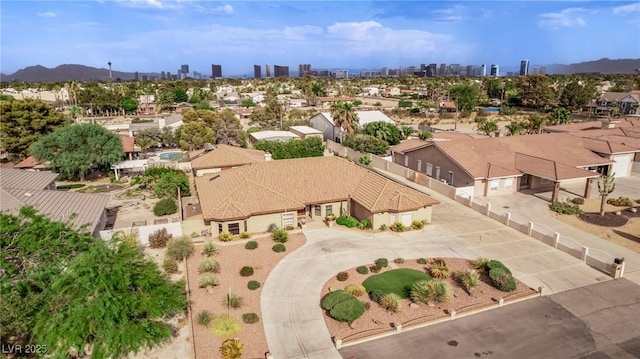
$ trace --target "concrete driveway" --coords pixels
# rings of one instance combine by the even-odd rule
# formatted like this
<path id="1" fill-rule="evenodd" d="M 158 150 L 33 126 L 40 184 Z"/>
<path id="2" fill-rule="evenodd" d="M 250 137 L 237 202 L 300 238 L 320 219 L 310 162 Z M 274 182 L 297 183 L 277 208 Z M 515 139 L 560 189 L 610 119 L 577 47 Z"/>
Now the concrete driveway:
<path id="1" fill-rule="evenodd" d="M 275 358 L 340 358 L 324 322 L 322 311 L 319 305 L 321 291 L 325 282 L 339 271 L 369 263 L 378 257 L 414 259 L 421 257 L 459 257 L 473 259 L 481 256 L 501 260 L 510 267 L 516 277 L 534 289 L 543 285 L 549 293 L 560 292 L 608 280 L 608 276 L 591 268 L 579 260 L 477 213 L 437 194 L 433 196 L 442 202 L 433 210 L 433 224 L 421 232 L 415 231 L 398 234 L 391 232 L 368 234 L 355 230 L 329 229 L 306 230 L 307 242 L 303 247 L 285 257 L 272 271 L 263 288 L 261 299 L 263 322 L 270 351 Z"/>
<path id="2" fill-rule="evenodd" d="M 409 331 L 374 341 L 343 348 L 339 351 L 345 359 L 390 358 L 482 358 L 603 358 L 630 359 L 640 357 L 640 287 L 623 278 L 510 305 L 452 321 Z"/>

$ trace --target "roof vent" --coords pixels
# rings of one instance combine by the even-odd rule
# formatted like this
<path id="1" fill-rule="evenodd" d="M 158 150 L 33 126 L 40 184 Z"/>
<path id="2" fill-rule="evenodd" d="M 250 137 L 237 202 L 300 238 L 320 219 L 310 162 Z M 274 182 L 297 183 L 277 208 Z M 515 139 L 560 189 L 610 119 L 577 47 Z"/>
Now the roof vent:
<path id="1" fill-rule="evenodd" d="M 29 192 L 25 192 L 24 195 L 24 196 L 31 197 L 32 195 L 33 194 Z"/>
<path id="2" fill-rule="evenodd" d="M 212 181 L 218 178 L 219 177 L 221 176 L 219 175 L 215 175 L 213 176 L 208 180 L 211 181 Z"/>
<path id="3" fill-rule="evenodd" d="M 204 151 L 207 152 L 214 150 L 216 148 L 213 144 L 209 143 L 205 143 L 203 147 Z"/>

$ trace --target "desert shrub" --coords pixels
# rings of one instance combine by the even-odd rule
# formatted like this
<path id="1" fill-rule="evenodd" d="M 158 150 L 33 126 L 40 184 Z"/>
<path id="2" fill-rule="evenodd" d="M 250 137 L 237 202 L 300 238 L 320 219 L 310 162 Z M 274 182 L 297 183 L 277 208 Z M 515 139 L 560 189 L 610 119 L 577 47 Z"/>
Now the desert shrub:
<path id="1" fill-rule="evenodd" d="M 511 274 L 511 272 L 502 262 L 495 260 L 491 260 L 487 262 L 485 269 L 486 273 L 489 274 L 489 271 L 492 269 L 499 268 L 503 269 L 509 274 Z"/>
<path id="2" fill-rule="evenodd" d="M 251 237 L 251 233 L 250 233 L 246 231 L 240 233 L 240 238 L 243 239 L 247 239 Z"/>
<path id="3" fill-rule="evenodd" d="M 371 303 L 369 302 L 362 302 L 364 306 L 365 310 L 369 310 L 371 306 Z"/>
<path id="4" fill-rule="evenodd" d="M 390 226 L 391 230 L 397 232 L 401 232 L 405 230 L 405 227 L 403 223 L 401 222 L 395 222 Z"/>
<path id="5" fill-rule="evenodd" d="M 415 230 L 423 229 L 425 224 L 422 221 L 414 220 L 411 225 L 412 229 L 417 229 Z"/>
<path id="6" fill-rule="evenodd" d="M 369 267 L 370 272 L 373 273 L 377 273 L 382 269 L 376 265 L 373 265 Z"/>
<path id="7" fill-rule="evenodd" d="M 430 280 L 429 285 L 432 289 L 433 297 L 434 301 L 439 302 L 445 302 L 452 298 L 452 290 L 449 284 L 444 280 L 435 279 L 431 281 Z"/>
<path id="8" fill-rule="evenodd" d="M 488 258 L 480 257 L 474 261 L 472 265 L 474 269 L 485 271 L 486 271 L 487 265 L 490 260 Z"/>
<path id="9" fill-rule="evenodd" d="M 374 261 L 375 265 L 381 268 L 384 268 L 388 266 L 388 262 L 387 258 L 379 258 Z"/>
<path id="10" fill-rule="evenodd" d="M 394 259 L 394 263 L 399 264 L 403 264 L 405 262 L 404 258 L 400 257 L 398 257 Z"/>
<path id="11" fill-rule="evenodd" d="M 156 216 L 160 216 L 172 214 L 177 212 L 177 206 L 176 201 L 172 198 L 164 198 L 156 203 L 153 208 L 153 211 Z"/>
<path id="12" fill-rule="evenodd" d="M 224 242 L 228 242 L 233 240 L 233 234 L 232 234 L 229 232 L 221 232 L 220 234 L 219 232 L 218 238 L 219 240 Z"/>
<path id="13" fill-rule="evenodd" d="M 607 199 L 607 203 L 614 206 L 621 207 L 630 207 L 634 205 L 633 201 L 630 198 L 621 196 L 617 198 L 611 198 Z"/>
<path id="14" fill-rule="evenodd" d="M 243 342 L 236 338 L 232 339 L 228 339 L 223 342 L 219 349 L 220 354 L 222 359 L 239 359 L 242 357 L 243 349 Z"/>
<path id="15" fill-rule="evenodd" d="M 345 281 L 347 280 L 349 276 L 347 272 L 339 272 L 336 277 L 338 281 Z"/>
<path id="16" fill-rule="evenodd" d="M 349 228 L 353 228 L 358 226 L 359 223 L 357 219 L 353 217 L 349 216 L 345 218 L 344 226 L 345 226 Z M 341 223 L 336 222 L 339 224 Z"/>
<path id="17" fill-rule="evenodd" d="M 410 296 L 411 300 L 415 303 L 431 303 L 431 290 L 428 284 L 431 281 L 426 280 L 422 280 L 414 283 L 411 287 L 410 292 Z"/>
<path id="18" fill-rule="evenodd" d="M 568 199 L 564 202 L 558 202 L 554 203 L 549 206 L 550 210 L 551 210 L 557 213 L 563 214 L 574 215 L 578 215 L 582 214 L 582 211 L 578 205 L 571 202 Z"/>
<path id="19" fill-rule="evenodd" d="M 356 271 L 361 274 L 365 275 L 369 273 L 369 271 L 367 267 L 365 266 L 360 266 L 356 268 Z"/>
<path id="20" fill-rule="evenodd" d="M 220 265 L 217 259 L 213 258 L 206 258 L 201 260 L 198 266 L 198 269 L 199 273 L 218 273 L 220 270 Z"/>
<path id="21" fill-rule="evenodd" d="M 379 227 L 380 231 L 386 231 L 387 227 L 387 225 L 385 224 L 383 224 Z"/>
<path id="22" fill-rule="evenodd" d="M 273 246 L 272 249 L 274 252 L 279 253 L 286 251 L 286 248 L 284 244 L 280 244 L 280 243 Z"/>
<path id="23" fill-rule="evenodd" d="M 150 248 L 164 248 L 169 240 L 174 236 L 167 232 L 166 228 L 162 228 L 155 231 L 149 235 L 148 239 Z"/>
<path id="24" fill-rule="evenodd" d="M 370 220 L 365 218 L 358 223 L 357 227 L 362 230 L 369 229 L 373 228 L 372 227 L 372 224 Z"/>
<path id="25" fill-rule="evenodd" d="M 448 283 L 444 280 L 435 279 L 430 281 L 425 280 L 417 281 L 411 286 L 410 295 L 411 300 L 417 303 L 431 304 L 435 302 L 444 302 L 448 300 L 452 297 L 452 290 Z"/>
<path id="26" fill-rule="evenodd" d="M 415 261 L 419 264 L 420 264 L 424 265 L 427 264 L 427 259 L 425 258 L 419 258 Z"/>
<path id="27" fill-rule="evenodd" d="M 430 270 L 431 275 L 435 278 L 442 279 L 448 278 L 451 274 L 451 271 L 444 260 L 439 258 L 435 258 L 431 263 Z"/>
<path id="28" fill-rule="evenodd" d="M 235 336 L 242 331 L 242 325 L 236 320 L 228 315 L 225 314 L 221 316 L 213 322 L 213 332 L 217 337 L 224 338 L 231 338 Z"/>
<path id="29" fill-rule="evenodd" d="M 492 284 L 498 289 L 502 291 L 508 292 L 516 290 L 516 284 L 515 280 L 507 268 L 497 267 L 489 270 L 489 276 L 492 280 Z"/>
<path id="30" fill-rule="evenodd" d="M 288 240 L 288 233 L 286 230 L 282 229 L 277 229 L 272 232 L 272 238 L 275 242 L 282 243 L 286 243 Z"/>
<path id="31" fill-rule="evenodd" d="M 205 326 L 209 326 L 209 325 L 214 318 L 213 313 L 207 310 L 203 310 L 197 313 L 196 320 L 199 325 Z"/>
<path id="32" fill-rule="evenodd" d="M 239 295 L 232 293 L 228 293 L 225 297 L 222 303 L 229 308 L 237 309 L 242 307 L 244 303 L 243 302 L 243 297 Z"/>
<path id="33" fill-rule="evenodd" d="M 339 225 L 346 225 L 347 220 L 347 216 L 340 216 L 336 219 L 336 223 Z"/>
<path id="34" fill-rule="evenodd" d="M 273 233 L 277 228 L 278 230 L 278 226 L 274 223 L 270 223 L 272 224 L 269 224 L 268 228 L 268 232 Z"/>
<path id="35" fill-rule="evenodd" d="M 174 238 L 170 239 L 167 243 L 167 251 L 166 255 L 176 260 L 180 261 L 186 258 L 192 254 L 194 247 L 192 239 L 186 236 L 180 236 L 182 237 Z"/>
<path id="36" fill-rule="evenodd" d="M 206 288 L 216 286 L 220 283 L 218 278 L 215 274 L 209 273 L 205 273 L 201 275 L 200 276 L 198 280 L 198 284 L 200 288 Z"/>
<path id="37" fill-rule="evenodd" d="M 385 310 L 392 312 L 397 312 L 401 311 L 402 307 L 401 297 L 394 293 L 388 293 L 380 298 L 379 303 Z"/>
<path id="38" fill-rule="evenodd" d="M 344 301 L 354 297 L 343 290 L 337 290 L 328 294 L 323 298 L 322 303 L 322 307 L 326 310 L 330 310 L 335 304 Z"/>
<path id="39" fill-rule="evenodd" d="M 260 319 L 258 315 L 255 313 L 244 313 L 242 317 L 244 323 L 249 324 L 251 324 L 258 323 Z"/>
<path id="40" fill-rule="evenodd" d="M 247 287 L 251 290 L 255 290 L 261 287 L 261 286 L 260 282 L 254 280 L 250 280 L 252 281 L 249 281 Z"/>
<path id="41" fill-rule="evenodd" d="M 258 243 L 259 242 L 251 240 L 253 241 L 248 241 L 245 245 L 245 249 L 253 250 L 258 248 Z"/>
<path id="42" fill-rule="evenodd" d="M 345 301 L 340 302 L 335 305 L 330 309 L 329 314 L 331 317 L 338 321 L 351 323 L 352 322 L 364 314 L 365 310 L 364 304 L 359 300 L 352 296 L 351 298 Z"/>
<path id="43" fill-rule="evenodd" d="M 295 229 L 295 227 L 290 225 L 288 226 L 287 226 L 284 228 L 286 231 L 290 231 Z"/>
<path id="44" fill-rule="evenodd" d="M 585 199 L 581 197 L 576 197 L 572 199 L 571 202 L 578 205 L 583 205 L 585 203 Z"/>
<path id="45" fill-rule="evenodd" d="M 350 284 L 352 285 L 348 285 L 345 289 L 346 292 L 356 297 L 358 297 L 366 293 L 366 289 L 362 285 L 356 284 Z"/>
<path id="46" fill-rule="evenodd" d="M 172 258 L 165 256 L 163 260 L 163 262 L 162 266 L 165 273 L 169 274 L 173 274 L 178 272 L 178 266 L 177 261 Z"/>
<path id="47" fill-rule="evenodd" d="M 253 267 L 249 266 L 243 266 L 240 271 L 240 275 L 244 277 L 246 277 L 250 276 L 254 274 L 254 270 Z"/>
<path id="48" fill-rule="evenodd" d="M 458 271 L 454 272 L 454 278 L 465 290 L 469 295 L 473 295 L 473 288 L 479 285 L 480 280 L 479 276 L 477 272 L 472 270 L 465 270 L 463 271 Z"/>
<path id="49" fill-rule="evenodd" d="M 375 289 L 368 293 L 369 298 L 374 302 L 379 303 L 381 298 L 385 295 L 388 294 L 383 291 L 378 289 Z"/>
<path id="50" fill-rule="evenodd" d="M 213 256 L 218 254 L 219 250 L 217 246 L 211 241 L 208 241 L 204 243 L 203 247 L 202 254 L 208 256 Z"/>

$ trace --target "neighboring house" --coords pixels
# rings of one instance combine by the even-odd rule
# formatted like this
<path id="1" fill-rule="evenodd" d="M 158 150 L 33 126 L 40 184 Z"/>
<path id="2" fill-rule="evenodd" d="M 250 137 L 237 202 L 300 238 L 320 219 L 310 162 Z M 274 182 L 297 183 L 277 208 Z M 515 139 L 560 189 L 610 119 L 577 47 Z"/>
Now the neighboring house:
<path id="1" fill-rule="evenodd" d="M 354 97 L 319 97 L 318 100 L 323 106 L 330 106 L 337 102 L 353 102 L 357 99 Z"/>
<path id="2" fill-rule="evenodd" d="M 155 96 L 153 95 L 140 95 L 137 100 L 138 105 L 137 114 L 140 115 L 155 115 L 156 111 Z"/>
<path id="3" fill-rule="evenodd" d="M 514 192 L 518 190 L 552 191 L 552 201 L 556 201 L 560 184 L 585 180 L 585 198 L 591 191 L 591 179 L 608 172 L 614 161 L 604 158 L 589 150 L 584 142 L 569 134 L 546 134 L 447 141 L 426 141 L 414 140 L 406 141 L 392 148 L 392 156 L 393 162 L 415 170 L 426 175 L 443 181 L 457 188 L 456 193 L 471 196 L 489 196 Z"/>
<path id="4" fill-rule="evenodd" d="M 135 144 L 135 139 L 133 136 L 119 135 L 120 140 L 123 148 L 124 154 L 125 159 L 132 160 L 140 157 L 141 148 Z"/>
<path id="5" fill-rule="evenodd" d="M 442 112 L 455 112 L 457 111 L 457 107 L 455 102 L 453 101 L 444 101 L 439 103 L 439 111 Z"/>
<path id="6" fill-rule="evenodd" d="M 279 141 L 284 142 L 288 141 L 292 139 L 299 139 L 300 137 L 296 134 L 292 132 L 288 131 L 280 131 L 271 130 L 267 131 L 262 131 L 254 132 L 250 133 L 249 137 L 252 144 L 258 141 Z"/>
<path id="7" fill-rule="evenodd" d="M 235 108 L 231 110 L 234 112 L 236 118 L 239 119 L 250 119 L 253 109 L 251 108 Z"/>
<path id="8" fill-rule="evenodd" d="M 400 88 L 396 87 L 387 87 L 384 92 L 383 95 L 384 97 L 393 96 L 398 96 L 402 93 L 401 92 Z"/>
<path id="9" fill-rule="evenodd" d="M 632 91 L 630 92 L 607 92 L 602 94 L 596 101 L 597 105 L 603 108 L 617 107 L 620 115 L 636 114 L 640 114 L 640 91 Z"/>
<path id="10" fill-rule="evenodd" d="M 307 101 L 303 99 L 290 99 L 289 102 L 289 107 L 292 108 L 299 108 L 307 106 Z"/>
<path id="11" fill-rule="evenodd" d="M 311 125 L 311 127 L 323 133 L 323 140 L 331 140 L 339 143 L 340 141 L 342 129 L 334 124 L 332 116 L 330 112 L 321 112 L 312 117 L 309 121 Z M 381 121 L 395 125 L 395 121 L 390 118 L 380 111 L 356 111 L 358 118 L 358 126 L 363 127 L 369 123 Z"/>
<path id="12" fill-rule="evenodd" d="M 191 166 L 194 176 L 202 176 L 211 173 L 216 173 L 230 169 L 254 163 L 264 162 L 271 159 L 271 155 L 262 151 L 241 148 L 222 144 L 214 145 L 206 144 L 204 149 L 190 152 Z"/>
<path id="13" fill-rule="evenodd" d="M 271 223 L 281 227 L 295 226 L 309 219 L 317 218 L 321 220 L 329 214 L 348 214 L 360 219 L 370 219 L 374 228 L 399 222 L 409 226 L 414 221 L 431 221 L 431 208 L 440 202 L 423 193 L 403 185 L 362 166 L 341 158 L 331 156 L 270 161 L 257 163 L 214 174 L 210 174 L 196 178 L 196 187 L 204 219 L 212 233 L 227 232 L 235 234 L 245 231 L 252 233 L 265 232 Z"/>
<path id="14" fill-rule="evenodd" d="M 0 168 L 0 177 L 2 181 L 0 189 L 0 211 L 17 215 L 23 206 L 31 206 L 41 214 L 55 221 L 67 222 L 75 229 L 85 228 L 88 232 L 97 237 L 106 224 L 106 207 L 109 197 L 105 195 L 95 194 L 88 194 L 56 190 L 55 181 L 58 175 L 51 172 L 38 172 L 15 169 Z"/>
<path id="15" fill-rule="evenodd" d="M 289 131 L 297 135 L 299 138 L 304 139 L 312 137 L 317 137 L 321 139 L 323 138 L 323 133 L 320 131 L 308 126 L 290 126 Z"/>
<path id="16" fill-rule="evenodd" d="M 364 88 L 363 89 L 363 95 L 371 97 L 375 97 L 380 95 L 380 88 L 377 86 L 368 86 Z"/>
<path id="17" fill-rule="evenodd" d="M 48 162 L 43 163 L 32 156 L 30 156 L 21 161 L 12 168 L 28 170 L 37 171 L 47 170 L 49 168 L 48 166 Z"/>

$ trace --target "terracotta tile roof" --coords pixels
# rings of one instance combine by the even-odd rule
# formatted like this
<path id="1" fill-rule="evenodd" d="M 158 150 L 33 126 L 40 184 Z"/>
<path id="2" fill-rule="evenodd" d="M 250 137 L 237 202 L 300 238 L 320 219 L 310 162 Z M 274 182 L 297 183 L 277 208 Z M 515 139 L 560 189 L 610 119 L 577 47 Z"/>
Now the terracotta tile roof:
<path id="1" fill-rule="evenodd" d="M 421 140 L 419 139 L 413 138 L 402 142 L 390 148 L 391 151 L 404 154 L 405 152 L 409 152 L 421 148 L 431 145 L 431 142 Z"/>
<path id="2" fill-rule="evenodd" d="M 597 177 L 599 174 L 583 169 L 570 166 L 551 160 L 527 155 L 520 153 L 516 153 L 515 162 L 515 166 L 519 171 L 539 177 L 555 181 L 571 179 Z"/>
<path id="3" fill-rule="evenodd" d="M 597 153 L 608 154 L 624 153 L 635 152 L 640 151 L 640 148 L 626 145 L 618 142 L 605 140 L 601 138 L 584 138 L 583 141 L 585 148 L 586 148 Z"/>
<path id="4" fill-rule="evenodd" d="M 562 133 L 552 134 L 529 135 L 494 138 L 433 142 L 435 146 L 474 178 L 486 178 L 487 174 L 499 174 L 498 169 L 492 166 L 498 166 L 507 170 L 516 171 L 515 161 L 516 153 L 520 153 L 531 156 L 548 159 L 574 167 L 584 167 L 614 163 L 610 160 L 604 159 L 586 148 L 581 138 Z"/>
<path id="5" fill-rule="evenodd" d="M 15 165 L 14 168 L 24 169 L 28 168 L 32 168 L 40 164 L 41 162 L 34 157 L 33 156 L 29 156 L 22 161 Z"/>
<path id="6" fill-rule="evenodd" d="M 465 133 L 449 131 L 439 131 L 437 132 L 432 132 L 432 138 L 436 140 L 461 140 L 475 138 L 487 138 L 488 136 L 472 133 Z"/>
<path id="7" fill-rule="evenodd" d="M 131 136 L 121 135 L 119 135 L 121 143 L 122 143 L 123 151 L 126 153 L 135 152 L 134 148 L 135 142 L 135 138 Z"/>
<path id="8" fill-rule="evenodd" d="M 440 203 L 427 195 L 408 187 L 403 186 L 387 178 L 344 159 L 331 156 L 321 157 L 281 160 L 256 163 L 215 174 L 196 177 L 196 185 L 203 213 L 205 219 L 223 221 L 248 218 L 253 215 L 303 209 L 305 205 L 341 201 L 351 198 L 374 213 L 407 211 Z"/>
<path id="9" fill-rule="evenodd" d="M 457 107 L 456 108 L 456 103 L 452 101 L 443 101 L 445 102 L 440 102 L 439 107 L 439 108 L 446 109 L 454 109 L 454 111 Z"/>
<path id="10" fill-rule="evenodd" d="M 241 148 L 223 144 L 215 145 L 215 149 L 207 152 L 203 150 L 198 150 L 190 153 L 191 165 L 193 169 L 203 169 L 216 168 L 235 167 L 253 163 L 261 162 L 265 162 L 265 154 L 263 151 Z"/>

